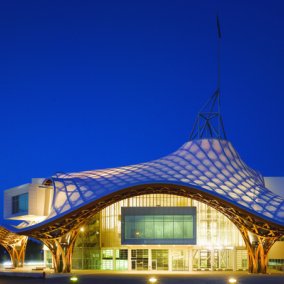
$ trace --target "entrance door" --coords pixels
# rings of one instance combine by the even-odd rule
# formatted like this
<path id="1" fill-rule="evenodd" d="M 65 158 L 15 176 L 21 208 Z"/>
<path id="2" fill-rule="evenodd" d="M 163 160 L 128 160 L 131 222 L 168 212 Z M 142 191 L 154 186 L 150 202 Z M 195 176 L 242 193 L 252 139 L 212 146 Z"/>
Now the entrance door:
<path id="1" fill-rule="evenodd" d="M 152 260 L 152 270 L 157 270 L 157 260 Z"/>
<path id="2" fill-rule="evenodd" d="M 172 270 L 175 271 L 188 271 L 189 267 L 188 266 L 188 252 L 185 250 L 173 250 L 172 253 Z"/>
<path id="3" fill-rule="evenodd" d="M 236 269 L 239 270 L 246 270 L 248 267 L 248 255 L 246 250 L 237 250 L 236 253 L 236 259 L 237 257 L 236 265 Z"/>
<path id="4" fill-rule="evenodd" d="M 137 268 L 137 264 L 136 260 L 131 260 L 131 270 L 136 270 Z"/>
<path id="5" fill-rule="evenodd" d="M 206 270 L 211 268 L 211 251 L 207 250 L 200 250 L 200 268 L 202 269 L 206 269 Z"/>
<path id="6" fill-rule="evenodd" d="M 168 256 L 169 255 L 168 250 L 158 249 L 154 249 L 151 251 L 152 255 L 152 264 L 154 260 L 155 262 L 156 260 L 156 270 L 167 270 L 169 269 L 169 265 Z"/>
<path id="7" fill-rule="evenodd" d="M 131 269 L 134 270 L 148 270 L 148 264 L 149 266 L 148 259 L 148 249 L 138 249 L 136 250 L 131 250 Z"/>

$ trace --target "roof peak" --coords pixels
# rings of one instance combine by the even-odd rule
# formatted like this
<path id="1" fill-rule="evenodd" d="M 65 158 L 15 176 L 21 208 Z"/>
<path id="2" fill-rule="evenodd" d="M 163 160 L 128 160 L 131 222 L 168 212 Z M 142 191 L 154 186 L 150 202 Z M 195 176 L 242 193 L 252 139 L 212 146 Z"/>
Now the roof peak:
<path id="1" fill-rule="evenodd" d="M 207 138 L 227 139 L 220 110 L 220 89 L 218 88 L 209 99 L 198 113 L 197 117 L 194 124 L 192 131 L 190 135 L 190 140 L 200 139 Z"/>

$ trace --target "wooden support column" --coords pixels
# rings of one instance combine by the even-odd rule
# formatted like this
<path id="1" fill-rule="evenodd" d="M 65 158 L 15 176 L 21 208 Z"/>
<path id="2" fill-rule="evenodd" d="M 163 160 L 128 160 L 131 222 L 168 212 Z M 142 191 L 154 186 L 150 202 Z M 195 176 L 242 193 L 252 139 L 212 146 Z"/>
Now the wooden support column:
<path id="1" fill-rule="evenodd" d="M 3 244 L 3 245 L 9 254 L 13 267 L 23 267 L 25 258 L 26 249 L 28 237 L 24 236 L 26 237 L 22 237 L 22 238 L 18 243 L 10 245 L 6 244 Z"/>
<path id="2" fill-rule="evenodd" d="M 274 243 L 280 238 L 278 237 L 267 237 L 259 236 L 248 231 L 249 230 L 244 227 L 240 227 L 242 228 L 239 228 L 242 235 L 248 251 L 248 269 L 249 273 L 261 273 L 266 274 L 267 272 L 268 256 L 269 251 Z"/>
<path id="3" fill-rule="evenodd" d="M 52 255 L 53 264 L 54 268 L 54 271 L 58 273 L 62 272 L 63 273 L 67 273 L 71 272 L 72 260 L 72 256 L 75 243 L 78 233 L 78 229 L 71 231 L 65 235 L 59 238 L 55 239 L 47 240 L 49 239 L 43 239 L 41 240 L 49 249 Z"/>

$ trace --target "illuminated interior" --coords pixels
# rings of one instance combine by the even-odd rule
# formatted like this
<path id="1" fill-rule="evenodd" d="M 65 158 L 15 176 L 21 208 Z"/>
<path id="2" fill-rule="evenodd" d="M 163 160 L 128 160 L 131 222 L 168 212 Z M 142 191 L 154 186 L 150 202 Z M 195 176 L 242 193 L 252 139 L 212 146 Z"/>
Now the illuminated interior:
<path id="1" fill-rule="evenodd" d="M 93 217 L 90 222 L 81 228 L 75 246 L 73 256 L 73 269 L 121 270 L 140 271 L 150 270 L 169 271 L 219 270 L 247 270 L 247 255 L 246 248 L 240 233 L 234 224 L 225 216 L 207 205 L 189 198 L 165 194 L 149 194 L 130 198 L 117 202 L 107 207 Z M 122 244 L 121 241 L 122 218 L 121 211 L 127 208 L 143 208 L 145 215 L 153 214 L 152 208 L 168 208 L 170 207 L 175 208 L 196 208 L 196 244 L 182 244 L 178 245 L 174 243 L 174 238 L 172 244 Z M 51 256 L 47 257 L 47 259 L 51 265 Z"/>

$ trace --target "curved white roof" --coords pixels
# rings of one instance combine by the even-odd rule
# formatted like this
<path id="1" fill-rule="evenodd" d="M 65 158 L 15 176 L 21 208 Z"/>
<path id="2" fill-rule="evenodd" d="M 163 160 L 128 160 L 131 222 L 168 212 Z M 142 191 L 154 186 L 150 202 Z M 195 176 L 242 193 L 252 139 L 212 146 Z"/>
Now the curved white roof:
<path id="1" fill-rule="evenodd" d="M 86 205 L 91 203 L 110 194 L 121 190 L 139 185 L 156 184 L 167 184 L 178 185 L 196 189 L 216 197 L 248 212 L 280 226 L 284 226 L 284 198 L 273 193 L 265 187 L 263 177 L 257 172 L 249 167 L 243 162 L 231 143 L 226 140 L 214 139 L 201 139 L 187 142 L 183 146 L 173 153 L 162 158 L 149 162 L 123 167 L 66 174 L 58 174 L 52 177 L 54 188 L 54 192 L 51 213 L 43 223 L 47 223 Z M 23 230 L 38 226 L 42 223 L 21 228 Z"/>

